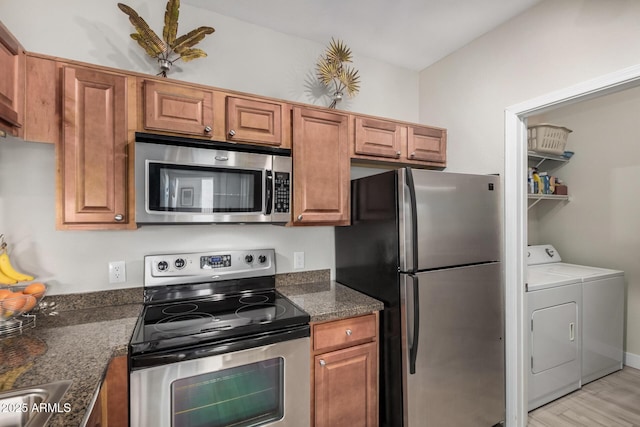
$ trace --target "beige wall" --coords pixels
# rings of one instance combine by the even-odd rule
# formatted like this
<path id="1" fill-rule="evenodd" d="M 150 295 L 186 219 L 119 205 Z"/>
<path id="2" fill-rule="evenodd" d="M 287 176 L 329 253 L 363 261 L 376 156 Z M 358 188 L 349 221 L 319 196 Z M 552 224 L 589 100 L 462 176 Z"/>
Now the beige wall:
<path id="1" fill-rule="evenodd" d="M 640 39 L 640 2 L 628 0 L 547 0 L 487 34 L 420 73 L 420 120 L 433 120 L 449 130 L 449 170 L 467 171 L 504 172 L 504 111 L 506 107 L 636 64 L 640 63 L 640 44 L 631 42 Z M 596 255 L 590 255 L 583 242 L 586 237 L 603 246 L 597 251 L 611 254 L 610 258 L 597 264 L 628 270 L 629 298 L 627 340 L 627 351 L 640 355 L 640 285 L 634 269 L 632 242 L 637 223 L 632 223 L 637 206 L 627 207 L 627 194 L 620 192 L 618 186 L 636 177 L 637 182 L 636 156 L 614 156 L 609 150 L 619 142 L 616 138 L 598 141 L 609 146 L 606 154 L 616 166 L 612 175 L 603 177 L 609 187 L 594 198 L 594 192 L 588 191 L 588 199 L 603 205 L 596 211 L 582 211 L 576 220 L 578 202 L 572 202 L 565 207 L 547 205 L 548 212 L 535 224 L 530 227 L 532 234 L 541 240 L 545 237 L 552 238 L 568 261 L 595 263 Z M 558 214 L 575 222 L 571 227 L 562 231 L 562 239 L 556 239 L 553 231 L 542 231 L 552 217 Z M 562 174 L 580 166 L 588 154 L 582 151 L 582 139 L 575 133 L 570 136 L 575 143 L 576 159 L 562 169 Z M 598 174 L 596 169 L 591 167 L 591 183 Z M 633 132 L 623 139 L 630 142 L 635 137 Z M 588 224 L 594 225 L 595 230 L 585 231 Z M 574 192 L 576 183 L 570 183 L 570 191 Z M 629 220 L 626 227 L 622 219 Z"/>
<path id="2" fill-rule="evenodd" d="M 140 286 L 142 281 L 142 259 L 145 254 L 162 252 L 254 247 L 273 247 L 277 250 L 277 272 L 293 272 L 293 251 L 305 251 L 305 270 L 334 268 L 333 227 L 285 227 L 266 225 L 166 226 L 145 226 L 135 231 L 111 232 L 55 232 L 54 195 L 54 146 L 0 138 L 0 231 L 7 236 L 16 266 L 50 283 L 50 294 L 84 292 L 114 288 Z M 172 78 L 312 104 L 328 105 L 327 99 L 320 95 L 313 83 L 314 64 L 324 45 L 290 36 L 182 4 L 179 34 L 201 25 L 211 25 L 217 30 L 198 45 L 210 55 L 178 67 L 169 74 Z M 0 1 L 0 19 L 30 51 L 151 74 L 155 74 L 156 66 L 129 37 L 132 28 L 126 15 L 117 8 L 116 3 L 102 0 L 61 0 L 53 3 L 42 0 Z M 354 64 L 362 76 L 361 93 L 338 107 L 364 113 L 411 121 L 418 120 L 418 73 L 360 56 L 354 51 Z M 157 32 L 161 32 L 164 13 L 164 2 L 136 1 L 125 2 L 138 11 Z M 127 284 L 108 285 L 107 263 L 118 260 L 126 260 Z"/>
<path id="3" fill-rule="evenodd" d="M 450 170 L 467 171 L 502 172 L 504 168 L 504 111 L 506 107 L 636 64 L 640 62 L 640 44 L 631 41 L 640 39 L 640 2 L 632 0 L 546 0 L 424 70 L 420 74 L 420 121 L 436 123 L 447 128 L 449 140 L 448 161 Z"/>
<path id="4" fill-rule="evenodd" d="M 566 262 L 624 270 L 627 286 L 627 351 L 640 355 L 640 264 L 638 260 L 640 252 L 640 192 L 638 186 L 640 182 L 640 129 L 638 125 L 638 112 L 640 108 L 640 88 L 629 90 L 555 110 L 535 118 L 541 122 L 558 123 L 573 130 L 568 139 L 567 147 L 576 153 L 568 164 L 557 170 L 557 175 L 563 177 L 569 186 L 571 198 L 569 203 L 559 205 L 546 201 L 533 208 L 537 213 L 537 235 L 535 239 L 529 238 L 530 244 L 551 243 L 556 247 Z"/>

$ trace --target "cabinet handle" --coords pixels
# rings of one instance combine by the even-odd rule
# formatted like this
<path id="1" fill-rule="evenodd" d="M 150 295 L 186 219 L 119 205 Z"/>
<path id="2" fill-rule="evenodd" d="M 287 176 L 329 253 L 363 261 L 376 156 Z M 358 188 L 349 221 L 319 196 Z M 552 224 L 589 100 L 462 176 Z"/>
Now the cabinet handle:
<path id="1" fill-rule="evenodd" d="M 231 129 L 228 133 L 229 137 L 231 137 L 235 136 L 236 133 L 235 130 Z"/>
<path id="2" fill-rule="evenodd" d="M 348 329 L 345 331 L 347 336 L 351 336 L 352 334 L 352 330 L 350 329 Z"/>
<path id="3" fill-rule="evenodd" d="M 415 152 L 410 153 L 410 156 L 408 157 L 413 158 L 415 157 Z"/>
<path id="4" fill-rule="evenodd" d="M 297 216 L 297 220 L 300 221 L 302 221 L 303 217 L 303 215 L 301 214 Z"/>
<path id="5" fill-rule="evenodd" d="M 114 217 L 115 221 L 119 221 L 117 222 L 123 221 L 124 217 L 122 214 L 116 214 Z"/>
<path id="6" fill-rule="evenodd" d="M 396 153 L 396 157 L 398 157 L 398 159 L 401 155 L 401 151 L 397 151 Z"/>
<path id="7" fill-rule="evenodd" d="M 205 133 L 210 133 L 212 130 L 211 126 L 206 126 L 204 129 Z"/>
<path id="8" fill-rule="evenodd" d="M 324 367 L 326 364 L 325 360 L 324 359 L 320 359 L 319 364 Z"/>

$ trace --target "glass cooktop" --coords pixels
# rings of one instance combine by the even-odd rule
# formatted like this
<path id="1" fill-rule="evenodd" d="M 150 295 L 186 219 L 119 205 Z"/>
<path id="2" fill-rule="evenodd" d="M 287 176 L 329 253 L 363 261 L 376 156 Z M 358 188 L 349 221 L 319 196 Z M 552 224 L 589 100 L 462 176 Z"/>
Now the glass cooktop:
<path id="1" fill-rule="evenodd" d="M 228 295 L 218 294 L 204 298 L 149 304 L 145 306 L 134 330 L 130 345 L 133 354 L 152 352 L 245 337 L 255 334 L 278 330 L 292 326 L 309 324 L 310 316 L 274 289 Z"/>

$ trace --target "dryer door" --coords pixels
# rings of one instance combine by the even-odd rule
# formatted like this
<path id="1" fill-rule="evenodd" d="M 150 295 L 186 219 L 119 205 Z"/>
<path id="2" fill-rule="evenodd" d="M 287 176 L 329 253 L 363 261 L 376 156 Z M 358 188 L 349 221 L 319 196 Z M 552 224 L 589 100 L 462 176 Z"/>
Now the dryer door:
<path id="1" fill-rule="evenodd" d="M 578 358 L 578 342 L 576 338 L 577 318 L 577 306 L 576 302 L 571 302 L 534 311 L 532 315 L 532 331 L 531 335 L 532 355 L 532 372 L 536 374 L 572 362 Z"/>
<path id="2" fill-rule="evenodd" d="M 526 293 L 529 319 L 531 327 L 529 343 L 530 367 L 528 377 L 528 409 L 532 410 L 555 399 L 580 388 L 581 372 L 581 313 L 582 287 L 580 283 L 576 283 Z"/>

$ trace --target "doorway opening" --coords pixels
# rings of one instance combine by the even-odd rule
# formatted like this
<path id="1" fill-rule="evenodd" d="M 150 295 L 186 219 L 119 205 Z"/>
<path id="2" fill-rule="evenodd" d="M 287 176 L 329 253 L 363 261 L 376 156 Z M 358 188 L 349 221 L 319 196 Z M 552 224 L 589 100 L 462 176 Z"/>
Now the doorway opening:
<path id="1" fill-rule="evenodd" d="M 527 118 L 556 108 L 635 87 L 640 86 L 640 65 L 631 67 L 520 103 L 505 109 L 505 231 L 504 235 L 505 275 L 506 365 L 506 427 L 525 427 L 527 423 L 527 371 L 529 362 L 527 355 L 527 341 L 529 324 L 526 319 L 525 281 L 527 234 L 527 199 L 526 178 L 528 165 L 527 160 Z"/>

